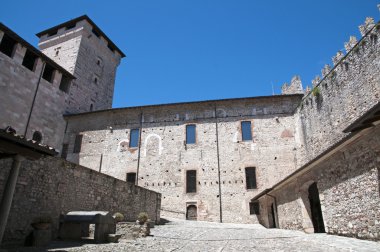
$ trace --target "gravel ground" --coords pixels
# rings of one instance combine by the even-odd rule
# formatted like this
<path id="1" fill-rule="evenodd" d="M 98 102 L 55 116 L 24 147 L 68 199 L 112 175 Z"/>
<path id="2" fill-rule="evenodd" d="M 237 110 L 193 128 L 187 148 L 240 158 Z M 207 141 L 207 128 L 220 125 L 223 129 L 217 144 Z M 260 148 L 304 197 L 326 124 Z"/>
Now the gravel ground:
<path id="1" fill-rule="evenodd" d="M 380 243 L 376 242 L 323 234 L 308 234 L 298 231 L 275 229 L 266 229 L 260 225 L 250 224 L 236 224 L 218 223 L 187 221 L 175 219 L 167 219 L 170 221 L 164 225 L 156 225 L 151 231 L 151 236 L 145 238 L 131 239 L 120 239 L 119 243 L 97 244 L 78 242 L 54 241 L 46 248 L 41 249 L 33 248 L 20 248 L 8 250 L 12 252 L 17 251 L 26 251 L 30 252 L 49 251 L 61 252 L 65 251 L 88 252 L 103 252 L 128 251 L 132 252 L 137 251 L 151 252 L 164 251 L 189 251 L 193 252 L 200 251 L 281 251 L 380 251 Z"/>

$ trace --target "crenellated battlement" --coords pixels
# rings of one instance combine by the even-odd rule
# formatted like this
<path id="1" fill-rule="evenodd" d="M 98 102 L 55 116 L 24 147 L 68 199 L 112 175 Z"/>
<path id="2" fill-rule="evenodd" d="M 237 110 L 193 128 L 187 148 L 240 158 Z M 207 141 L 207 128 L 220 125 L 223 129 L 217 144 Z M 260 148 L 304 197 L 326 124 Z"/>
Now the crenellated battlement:
<path id="1" fill-rule="evenodd" d="M 297 111 L 300 117 L 300 129 L 303 133 L 305 152 L 301 156 L 305 157 L 304 161 L 308 161 L 344 137 L 343 130 L 351 124 L 364 113 L 378 103 L 380 95 L 380 66 L 378 62 L 380 61 L 380 43 L 378 38 L 380 35 L 380 23 L 375 24 L 373 18 L 366 18 L 365 22 L 359 28 L 362 37 L 359 41 L 355 36 L 350 36 L 348 42 L 344 43 L 346 54 L 339 50 L 332 58 L 333 66 L 327 64 L 321 69 L 322 77 L 316 76 L 312 81 L 312 89 L 306 91 L 301 103 Z"/>
<path id="2" fill-rule="evenodd" d="M 290 86 L 288 83 L 284 83 L 281 88 L 281 94 L 285 95 L 286 94 L 302 94 L 304 93 L 300 76 L 296 75 L 291 80 Z"/>

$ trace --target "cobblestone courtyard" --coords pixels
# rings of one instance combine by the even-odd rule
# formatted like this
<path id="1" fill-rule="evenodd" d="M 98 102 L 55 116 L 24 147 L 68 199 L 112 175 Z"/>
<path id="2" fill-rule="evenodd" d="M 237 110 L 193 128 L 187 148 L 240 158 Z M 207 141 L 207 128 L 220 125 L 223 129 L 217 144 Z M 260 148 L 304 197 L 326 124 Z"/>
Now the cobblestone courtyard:
<path id="1" fill-rule="evenodd" d="M 380 251 L 380 243 L 375 242 L 343 237 L 324 234 L 307 234 L 297 231 L 274 229 L 267 229 L 259 225 L 232 224 L 188 221 L 173 219 L 169 219 L 169 222 L 164 225 L 156 226 L 151 230 L 151 236 L 146 238 L 142 238 L 135 240 L 122 240 L 118 243 L 108 244 L 90 244 L 62 242 L 53 242 L 47 251 L 78 251 L 82 252 L 99 251 L 132 251 L 189 251 L 193 252 L 198 251 L 215 251 L 219 252 L 224 251 Z M 47 250 L 28 249 L 26 250 L 14 250 L 17 251 L 45 251 Z"/>

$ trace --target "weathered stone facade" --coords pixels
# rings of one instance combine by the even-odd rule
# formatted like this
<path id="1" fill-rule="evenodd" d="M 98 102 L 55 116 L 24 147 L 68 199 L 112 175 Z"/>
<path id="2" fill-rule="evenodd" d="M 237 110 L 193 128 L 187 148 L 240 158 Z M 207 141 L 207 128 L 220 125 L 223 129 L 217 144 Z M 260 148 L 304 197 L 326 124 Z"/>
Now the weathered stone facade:
<path id="1" fill-rule="evenodd" d="M 198 209 L 198 220 L 220 221 L 220 207 L 223 213 L 222 220 L 228 222 L 255 222 L 255 216 L 249 214 L 249 202 L 259 189 L 269 186 L 277 181 L 294 169 L 295 147 L 295 133 L 292 129 L 294 122 L 293 112 L 302 96 L 297 95 L 278 96 L 183 104 L 141 107 L 66 116 L 68 123 L 65 141 L 69 146 L 67 159 L 123 180 L 130 171 L 138 174 L 137 185 L 163 193 L 162 203 L 163 211 L 171 215 L 185 217 L 187 205 L 195 205 Z M 256 167 L 257 189 L 246 189 L 245 167 Z M 186 193 L 186 170 L 196 170 L 196 193 Z M 141 141 L 140 148 L 129 148 L 130 129 L 140 128 L 141 124 Z M 241 121 L 250 121 L 252 126 L 253 140 L 242 142 Z M 189 123 L 196 125 L 196 144 L 186 144 L 186 127 Z M 78 133 L 83 135 L 82 145 L 80 153 L 73 153 L 75 140 Z M 218 133 L 215 129 L 218 124 Z"/>
<path id="2" fill-rule="evenodd" d="M 90 211 L 97 210 L 102 211 L 119 212 L 123 214 L 128 221 L 135 221 L 140 212 L 147 212 L 150 218 L 154 221 L 159 221 L 160 217 L 160 207 L 161 195 L 157 193 L 114 178 L 87 168 L 69 162 L 60 158 L 49 157 L 36 161 L 23 161 L 21 167 L 10 215 L 7 224 L 4 240 L 9 241 L 14 240 L 23 241 L 32 229 L 31 224 L 33 218 L 43 216 L 50 216 L 53 220 L 53 236 L 56 237 L 59 225 L 58 221 L 61 214 L 65 214 L 70 211 Z M 2 195 L 11 165 L 11 159 L 2 159 L 0 162 L 0 197 Z"/>

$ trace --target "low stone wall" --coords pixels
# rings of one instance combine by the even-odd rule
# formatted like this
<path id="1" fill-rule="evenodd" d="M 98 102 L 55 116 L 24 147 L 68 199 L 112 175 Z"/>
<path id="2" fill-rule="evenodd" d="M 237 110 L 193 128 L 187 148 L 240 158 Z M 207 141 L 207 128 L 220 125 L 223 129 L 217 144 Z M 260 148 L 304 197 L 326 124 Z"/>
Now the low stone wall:
<path id="1" fill-rule="evenodd" d="M 23 241 L 33 228 L 30 225 L 34 218 L 47 215 L 53 217 L 53 238 L 57 235 L 59 215 L 70 211 L 81 210 L 99 210 L 122 213 L 127 221 L 135 221 L 139 212 L 147 212 L 150 218 L 154 221 L 159 222 L 161 199 L 161 194 L 148 190 L 81 166 L 71 163 L 60 158 L 48 157 L 34 162 L 30 161 L 25 161 L 22 163 L 15 193 L 4 237 L 4 241 Z M 0 187 L 1 197 L 4 190 L 5 183 L 12 163 L 11 159 L 0 160 Z"/>
<path id="2" fill-rule="evenodd" d="M 308 172 L 280 189 L 274 193 L 278 201 L 278 216 L 280 228 L 305 230 L 306 231 L 313 231 L 313 225 L 310 218 L 310 208 L 308 198 L 308 188 L 313 182 L 317 182 L 323 217 L 326 230 L 328 233 L 368 239 L 380 240 L 380 143 L 380 127 L 378 126 L 362 137 L 338 151 L 329 158 L 318 164 Z"/>

